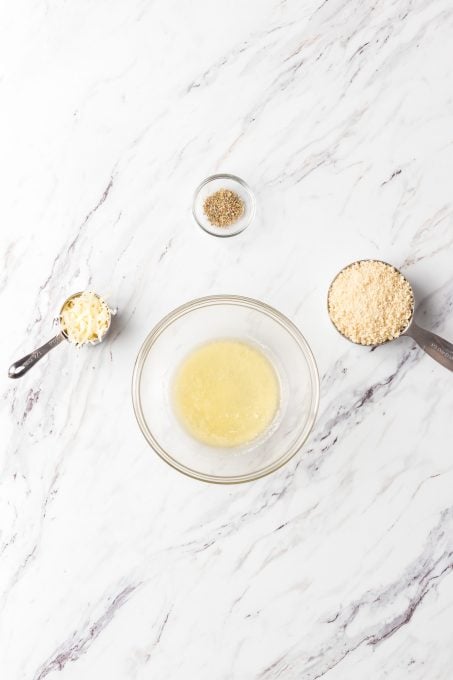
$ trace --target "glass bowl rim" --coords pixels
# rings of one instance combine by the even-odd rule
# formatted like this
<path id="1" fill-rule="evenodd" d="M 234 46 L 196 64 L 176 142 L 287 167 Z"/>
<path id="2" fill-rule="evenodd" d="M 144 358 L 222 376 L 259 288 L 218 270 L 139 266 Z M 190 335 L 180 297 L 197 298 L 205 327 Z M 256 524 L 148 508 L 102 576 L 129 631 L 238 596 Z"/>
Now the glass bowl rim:
<path id="1" fill-rule="evenodd" d="M 253 191 L 246 181 L 236 175 L 228 173 L 220 173 L 207 176 L 197 187 L 193 195 L 192 208 L 192 215 L 197 225 L 206 233 L 219 238 L 230 238 L 238 235 L 247 229 L 255 218 L 256 212 L 256 198 Z M 225 233 L 218 233 L 209 229 L 201 223 L 197 216 L 196 203 L 200 191 L 208 184 L 214 180 L 228 179 L 238 183 L 244 188 L 250 199 L 250 216 L 244 223 L 241 229 L 237 231 L 230 227 L 225 228 Z"/>
<path id="2" fill-rule="evenodd" d="M 149 445 L 167 464 L 188 477 L 206 482 L 220 484 L 237 484 L 256 480 L 274 472 L 287 463 L 302 447 L 308 438 L 314 426 L 319 406 L 320 384 L 316 361 L 308 342 L 294 323 L 272 306 L 255 299 L 237 295 L 212 295 L 192 300 L 176 308 L 160 320 L 147 335 L 139 350 L 134 366 L 132 378 L 132 398 L 134 413 L 141 432 Z M 181 463 L 166 451 L 154 437 L 144 418 L 140 395 L 140 384 L 142 372 L 148 354 L 156 340 L 171 324 L 192 311 L 222 304 L 245 307 L 263 313 L 278 323 L 293 337 L 304 356 L 308 366 L 312 387 L 309 414 L 304 426 L 292 446 L 276 461 L 251 473 L 239 475 L 219 476 L 202 473 Z"/>

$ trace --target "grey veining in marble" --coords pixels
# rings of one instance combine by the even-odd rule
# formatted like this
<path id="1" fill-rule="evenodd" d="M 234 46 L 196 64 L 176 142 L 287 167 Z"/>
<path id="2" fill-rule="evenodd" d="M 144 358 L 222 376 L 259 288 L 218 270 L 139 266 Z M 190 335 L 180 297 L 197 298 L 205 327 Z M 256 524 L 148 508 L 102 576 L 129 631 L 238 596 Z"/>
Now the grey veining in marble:
<path id="1" fill-rule="evenodd" d="M 415 287 L 418 322 L 453 340 L 453 8 L 449 0 L 256 0 L 227 2 L 143 0 L 64 3 L 29 1 L 4 5 L 0 27 L 1 270 L 0 279 L 3 366 L 0 466 L 0 678 L 7 680 L 188 680 L 363 680 L 451 680 L 453 663 L 453 376 L 403 338 L 373 351 L 348 344 L 333 330 L 326 314 L 326 290 L 337 270 L 356 258 L 377 257 L 398 265 Z M 321 403 L 317 424 L 303 451 L 276 474 L 246 486 L 218 488 L 188 480 L 163 464 L 141 437 L 131 408 L 130 383 L 134 360 L 145 335 L 163 315 L 187 300 L 214 292 L 254 296 L 280 309 L 300 327 L 315 353 L 321 376 Z M 121 310 L 105 344 L 78 352 L 64 343 L 19 381 L 7 380 L 7 365 L 51 337 L 53 317 L 68 294 L 87 287 L 98 291 Z M 197 228 L 190 215 L 192 193 L 204 176 L 221 171 L 239 174 L 255 189 L 259 209 L 254 225 L 234 239 L 214 239 Z"/>

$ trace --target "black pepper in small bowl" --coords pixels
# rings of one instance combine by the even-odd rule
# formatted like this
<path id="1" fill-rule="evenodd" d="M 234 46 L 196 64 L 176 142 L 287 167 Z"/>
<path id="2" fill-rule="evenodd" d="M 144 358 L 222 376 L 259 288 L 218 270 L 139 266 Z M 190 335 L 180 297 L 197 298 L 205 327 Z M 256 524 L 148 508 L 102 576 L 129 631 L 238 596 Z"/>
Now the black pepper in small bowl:
<path id="1" fill-rule="evenodd" d="M 238 234 L 244 230 L 253 220 L 255 213 L 255 198 L 249 186 L 237 176 L 226 174 L 220 174 L 209 177 L 200 184 L 195 193 L 193 207 L 193 215 L 198 225 L 207 232 L 215 236 L 226 237 Z"/>
<path id="2" fill-rule="evenodd" d="M 244 203 L 237 193 L 229 189 L 221 188 L 206 198 L 203 205 L 204 212 L 212 225 L 220 227 L 227 227 L 238 221 L 244 212 Z"/>

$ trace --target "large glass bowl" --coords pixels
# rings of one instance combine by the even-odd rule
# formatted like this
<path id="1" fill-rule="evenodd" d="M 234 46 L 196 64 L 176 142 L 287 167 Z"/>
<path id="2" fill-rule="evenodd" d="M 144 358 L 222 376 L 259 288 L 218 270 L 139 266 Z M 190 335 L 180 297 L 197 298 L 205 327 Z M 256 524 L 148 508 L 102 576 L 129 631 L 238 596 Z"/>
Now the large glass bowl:
<path id="1" fill-rule="evenodd" d="M 314 424 L 319 400 L 319 380 L 314 357 L 305 339 L 295 325 L 275 309 L 257 300 L 236 296 L 221 295 L 198 299 L 181 306 L 167 316 L 149 333 L 140 350 L 134 368 L 132 386 L 133 407 L 141 430 L 151 447 L 171 466 L 190 477 L 213 483 L 236 483 L 254 480 L 275 471 L 291 459 L 304 444 Z M 217 448 L 201 443 L 188 434 L 177 418 L 172 405 L 172 385 L 175 372 L 186 355 L 198 346 L 217 339 L 236 339 L 251 343 L 260 348 L 272 362 L 279 377 L 281 394 L 279 411 L 266 433 L 248 444 L 232 448 Z"/>

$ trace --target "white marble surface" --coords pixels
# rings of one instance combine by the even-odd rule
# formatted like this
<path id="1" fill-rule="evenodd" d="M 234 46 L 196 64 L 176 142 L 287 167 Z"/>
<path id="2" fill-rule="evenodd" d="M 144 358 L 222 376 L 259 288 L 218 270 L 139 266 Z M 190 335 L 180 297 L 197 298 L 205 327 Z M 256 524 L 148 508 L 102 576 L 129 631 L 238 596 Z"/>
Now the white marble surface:
<path id="1" fill-rule="evenodd" d="M 453 661 L 453 376 L 403 339 L 373 352 L 347 343 L 332 330 L 325 311 L 326 288 L 335 271 L 359 257 L 379 257 L 400 266 L 413 283 L 419 300 L 418 321 L 453 339 L 453 8 L 450 0 L 287 0 L 67 2 L 5 2 L 0 26 L 1 206 L 1 291 L 3 368 L 50 336 L 52 317 L 67 294 L 90 286 L 122 310 L 108 343 L 79 352 L 62 345 L 20 381 L 2 381 L 0 512 L 0 677 L 4 680 L 231 680 L 345 680 L 451 680 Z M 138 348 L 152 326 L 179 303 L 210 293 L 239 293 L 272 303 L 297 323 L 313 348 L 323 380 L 318 424 L 303 452 L 278 473 L 255 483 L 232 488 L 211 486 L 187 479 L 166 466 L 147 446 L 136 425 L 130 401 L 130 374 Z M 190 213 L 192 191 L 204 176 L 222 170 L 240 174 L 256 189 L 259 211 L 255 224 L 241 236 L 225 241 L 208 236 L 194 226 Z"/>

